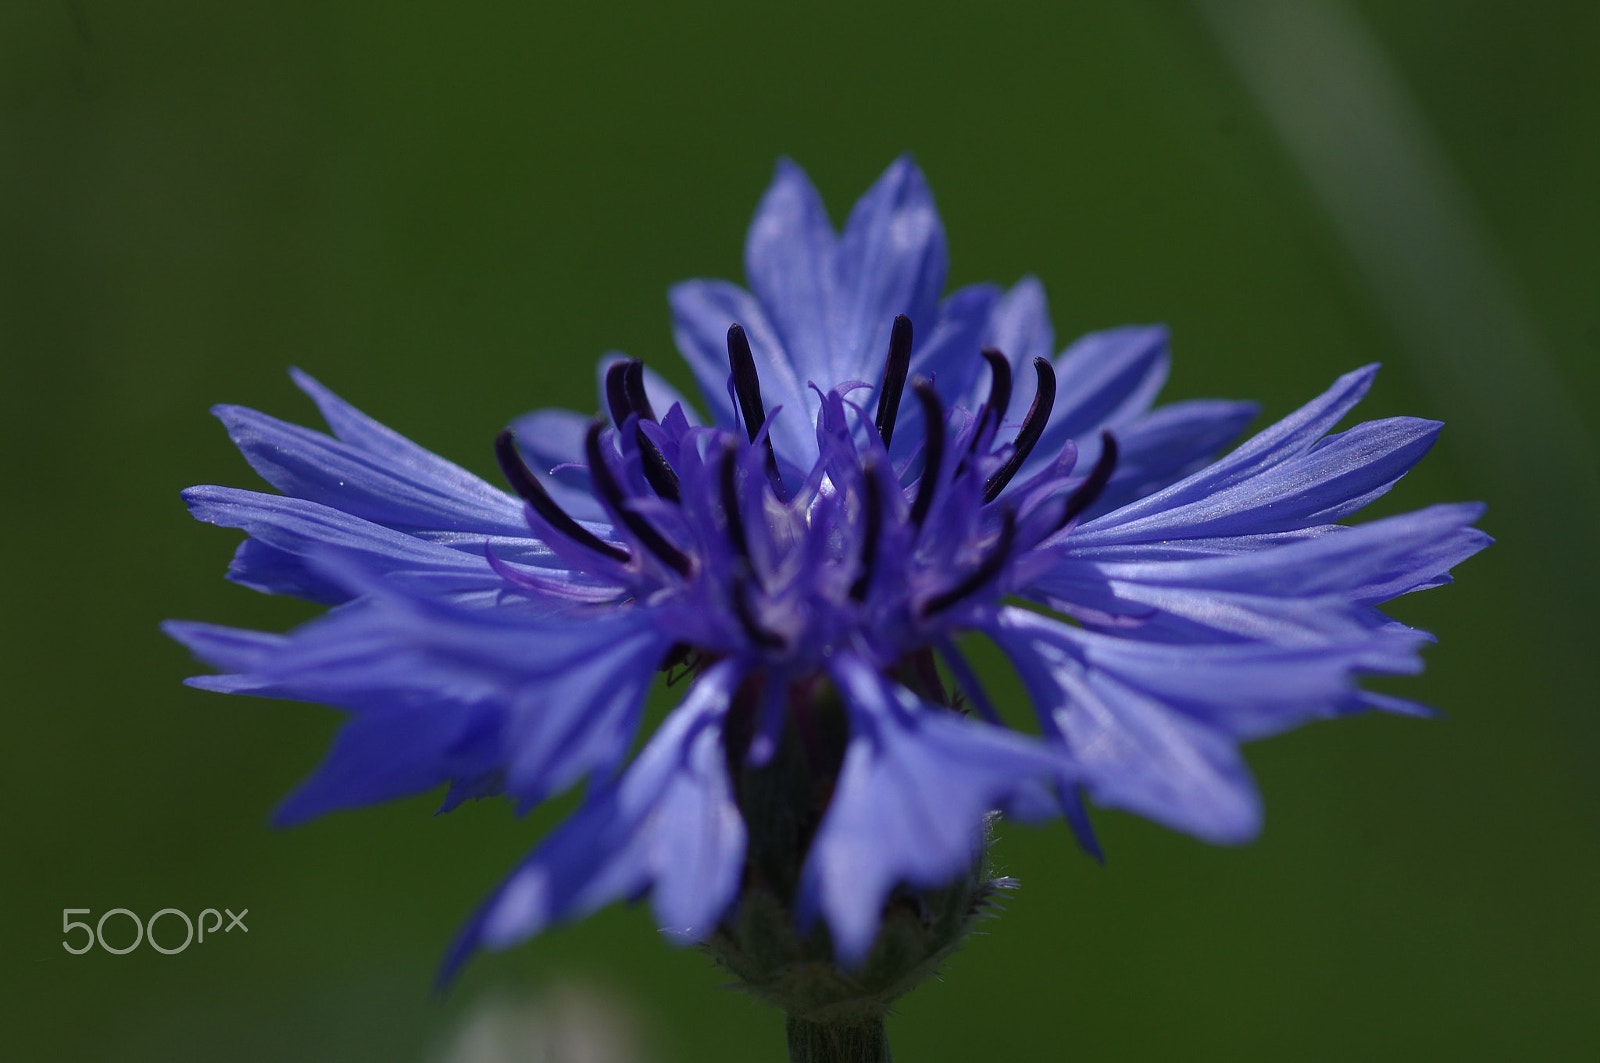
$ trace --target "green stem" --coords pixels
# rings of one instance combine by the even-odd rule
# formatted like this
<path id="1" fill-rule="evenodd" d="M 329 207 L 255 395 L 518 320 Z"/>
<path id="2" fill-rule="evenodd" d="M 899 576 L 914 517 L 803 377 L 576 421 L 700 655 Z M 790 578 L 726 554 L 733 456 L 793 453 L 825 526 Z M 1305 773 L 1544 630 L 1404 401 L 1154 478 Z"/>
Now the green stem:
<path id="1" fill-rule="evenodd" d="M 852 1023 L 825 1024 L 787 1016 L 786 1031 L 790 1063 L 893 1063 L 882 1018 Z"/>

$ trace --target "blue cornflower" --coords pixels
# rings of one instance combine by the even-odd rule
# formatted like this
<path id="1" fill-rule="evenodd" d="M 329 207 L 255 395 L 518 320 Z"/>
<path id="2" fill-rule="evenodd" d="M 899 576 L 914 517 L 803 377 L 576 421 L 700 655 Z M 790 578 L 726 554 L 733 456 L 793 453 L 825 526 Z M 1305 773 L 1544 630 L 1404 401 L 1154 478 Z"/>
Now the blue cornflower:
<path id="1" fill-rule="evenodd" d="M 600 365 L 601 420 L 549 409 L 524 416 L 494 442 L 509 494 L 382 427 L 298 371 L 332 437 L 235 406 L 216 410 L 251 465 L 282 495 L 208 486 L 184 492 L 197 519 L 247 531 L 229 578 L 338 607 L 287 635 L 175 622 L 167 630 L 224 673 L 189 680 L 204 689 L 329 703 L 350 713 L 325 762 L 277 811 L 279 823 L 449 785 L 445 805 L 500 793 L 527 807 L 584 782 L 581 807 L 521 864 L 467 925 L 452 956 L 513 943 L 614 901 L 648 894 L 666 934 L 703 943 L 760 989 L 782 997 L 748 922 L 765 912 L 796 929 L 789 960 L 833 957 L 843 972 L 870 970 L 880 929 L 907 912 L 910 926 L 950 925 L 919 959 L 937 960 L 996 884 L 980 868 L 991 812 L 1032 820 L 1062 813 L 1094 852 L 1083 797 L 1219 843 L 1243 842 L 1259 830 L 1261 805 L 1237 746 L 1307 721 L 1370 709 L 1423 714 L 1421 705 L 1360 689 L 1359 676 L 1416 673 L 1428 635 L 1385 617 L 1381 602 L 1448 581 L 1450 567 L 1486 546 L 1478 505 L 1441 505 L 1352 527 L 1337 523 L 1387 491 L 1432 445 L 1439 423 L 1392 417 L 1329 434 L 1370 387 L 1376 367 L 1352 371 L 1307 405 L 1213 461 L 1256 412 L 1250 404 L 1204 400 L 1151 408 L 1169 367 L 1166 331 L 1144 326 L 1093 333 L 1057 354 L 1041 285 L 945 289 L 944 232 L 920 171 L 902 158 L 865 194 L 837 235 L 806 175 L 785 160 L 757 212 L 746 246 L 747 287 L 693 280 L 671 290 L 676 339 L 704 391 L 708 420 L 639 361 L 612 356 Z M 1011 661 L 1033 703 L 1039 735 L 1007 728 L 957 645 L 973 633 L 991 639 Z M 635 753 L 644 699 L 663 670 L 685 696 Z M 884 975 L 882 995 L 906 989 L 904 970 Z"/>

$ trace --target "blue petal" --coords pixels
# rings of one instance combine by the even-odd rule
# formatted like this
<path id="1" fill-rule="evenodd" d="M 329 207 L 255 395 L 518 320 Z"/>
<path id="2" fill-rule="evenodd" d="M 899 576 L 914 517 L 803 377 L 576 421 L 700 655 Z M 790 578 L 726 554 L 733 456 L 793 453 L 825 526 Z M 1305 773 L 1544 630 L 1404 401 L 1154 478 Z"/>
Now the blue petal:
<path id="1" fill-rule="evenodd" d="M 533 411 L 518 418 L 510 426 L 525 463 L 551 495 L 553 500 L 569 515 L 579 520 L 601 522 L 607 519 L 604 509 L 594 497 L 584 451 L 584 438 L 592 418 L 566 409 L 548 408 Z"/>
<path id="2" fill-rule="evenodd" d="M 730 662 L 722 662 L 703 674 L 681 706 L 671 713 L 617 783 L 598 790 L 518 867 L 463 928 L 445 961 L 441 978 L 446 981 L 477 947 L 504 948 L 523 941 L 554 923 L 579 918 L 615 901 L 649 892 L 662 930 L 679 941 L 701 940 L 713 930 L 737 892 L 745 851 L 745 829 L 728 781 L 720 726 L 740 674 Z"/>
<path id="3" fill-rule="evenodd" d="M 1131 583 L 1158 584 L 1200 591 L 1213 590 L 1291 597 L 1337 594 L 1362 604 L 1377 604 L 1435 583 L 1454 566 L 1490 544 L 1490 536 L 1470 526 L 1485 512 L 1482 503 L 1437 505 L 1353 527 L 1311 540 L 1251 554 L 1185 561 L 1102 564 L 1096 567 L 1109 579 Z"/>
<path id="4" fill-rule="evenodd" d="M 1048 599 L 1062 611 L 1082 621 L 1086 626 L 1138 640 L 1189 644 L 1249 641 L 1268 642 L 1286 646 L 1313 645 L 1357 639 L 1388 627 L 1393 623 L 1376 610 L 1333 594 L 1310 598 L 1263 595 L 1215 590 L 1200 591 L 1149 584 L 1108 581 L 1103 585 L 1109 602 L 1073 596 L 1071 601 Z M 1398 624 L 1394 631 L 1425 637 Z M 1085 614 L 1083 605 L 1099 613 Z M 1139 617 L 1130 625 L 1124 617 Z"/>
<path id="5" fill-rule="evenodd" d="M 1105 864 L 1105 856 L 1095 832 L 1083 799 L 1083 787 L 1074 785 L 1062 798 L 1063 813 L 1076 842 L 1083 851 L 1101 864 Z"/>
<path id="6" fill-rule="evenodd" d="M 295 593 L 297 588 L 317 589 L 327 583 L 309 584 L 304 566 L 286 566 L 282 554 L 305 557 L 329 546 L 351 553 L 370 569 L 387 574 L 407 586 L 459 600 L 493 601 L 509 588 L 505 580 L 491 568 L 480 550 L 476 555 L 393 530 L 327 506 L 300 499 L 216 486 L 199 486 L 182 492 L 192 515 L 200 521 L 244 530 L 277 552 L 235 558 L 236 578 L 275 592 Z M 529 539 L 515 544 L 526 547 Z"/>
<path id="7" fill-rule="evenodd" d="M 1164 383 L 1170 366 L 1167 329 L 1162 326 L 1128 326 L 1088 334 L 1075 341 L 1056 362 L 1057 398 L 1042 448 L 1058 437 L 1062 440 L 1086 435 L 1106 425 L 1116 426 L 1148 410 Z M 1032 402 L 1037 382 L 1031 371 L 1021 375 L 1015 401 L 1019 412 Z"/>
<path id="8" fill-rule="evenodd" d="M 1163 491 L 1081 526 L 1074 535 L 1078 546 L 1087 547 L 1177 539 L 1189 539 L 1296 531 L 1333 523 L 1382 495 L 1430 449 L 1442 424 L 1408 417 L 1362 423 L 1244 477 L 1218 476 L 1217 468 L 1230 462 L 1232 455 Z M 1198 483 L 1211 483 L 1214 489 L 1203 493 L 1195 490 Z"/>
<path id="9" fill-rule="evenodd" d="M 678 283 L 668 292 L 674 316 L 674 334 L 679 349 L 694 372 L 715 424 L 732 429 L 740 424 L 726 386 L 729 375 L 726 332 L 735 322 L 745 328 L 759 372 L 763 400 L 768 412 L 781 405 L 785 412 L 772 423 L 771 436 L 779 457 L 808 470 L 817 456 L 814 427 L 820 400 L 806 384 L 760 305 L 746 291 L 724 281 L 696 280 Z"/>
<path id="10" fill-rule="evenodd" d="M 932 328 L 915 335 L 910 370 L 912 376 L 921 375 L 934 380 L 941 396 L 948 405 L 962 405 L 974 410 L 988 392 L 987 368 L 979 353 L 992 310 L 999 296 L 999 288 L 988 284 L 975 284 L 958 289 L 941 302 Z M 888 345 L 886 339 L 883 348 L 870 358 L 863 379 L 874 385 L 872 397 L 875 403 L 877 382 L 881 380 Z M 902 403 L 901 422 L 917 407 L 916 403 Z"/>
<path id="11" fill-rule="evenodd" d="M 1060 775 L 1060 760 L 1036 741 L 999 727 L 971 722 L 946 709 L 926 705 L 851 654 L 835 656 L 831 669 L 850 710 L 852 733 L 833 794 L 802 873 L 802 911 L 824 915 L 831 931 L 836 955 L 847 966 L 860 965 L 876 937 L 882 905 L 898 883 L 927 888 L 947 885 L 970 869 L 978 857 L 986 814 L 1013 802 L 1032 806 L 1035 790 Z"/>
<path id="12" fill-rule="evenodd" d="M 1167 330 L 1161 326 L 1128 326 L 1085 335 L 1073 343 L 1055 362 L 1057 397 L 1045 430 L 1021 474 L 1024 481 L 1042 471 L 1070 440 L 1078 447 L 1078 469 L 1092 468 L 1101 451 L 1100 433 L 1107 429 L 1119 436 L 1142 422 L 1165 381 L 1170 361 Z M 1028 363 L 1014 365 L 1015 387 L 1008 422 L 1020 424 L 1037 395 L 1038 374 Z M 1119 455 L 1118 470 L 1124 482 L 1154 479 L 1141 467 L 1150 457 L 1137 450 L 1126 456 Z M 1190 451 L 1171 456 L 1163 452 L 1161 458 L 1190 464 L 1197 455 Z"/>
<path id="13" fill-rule="evenodd" d="M 160 626 L 163 632 L 188 648 L 198 657 L 216 666 L 236 672 L 249 671 L 282 649 L 289 639 L 284 635 L 189 621 L 166 621 Z M 208 679 L 216 677 L 195 677 Z"/>
<path id="14" fill-rule="evenodd" d="M 518 500 L 479 481 L 475 498 L 458 491 L 459 483 L 442 484 L 413 469 L 391 466 L 386 460 L 318 432 L 287 423 L 243 407 L 218 406 L 213 409 L 249 463 L 267 481 L 286 494 L 327 505 L 389 527 L 436 529 L 504 535 L 526 535 Z"/>
<path id="15" fill-rule="evenodd" d="M 728 373 L 726 334 L 730 324 L 741 323 L 751 340 L 767 409 L 784 408 L 771 431 L 777 456 L 805 473 L 817 459 L 814 433 L 821 401 L 808 383 L 825 389 L 846 381 L 878 379 L 895 315 L 905 313 L 913 320 L 919 372 L 932 362 L 951 361 L 958 347 L 966 357 L 957 365 L 964 379 L 970 379 L 978 364 L 975 351 L 993 293 L 984 286 L 939 303 L 947 266 L 943 230 L 926 183 L 908 156 L 893 164 L 856 205 L 841 237 L 836 239 L 817 193 L 799 166 L 783 159 L 756 215 L 747 241 L 746 268 L 753 294 L 722 281 L 689 281 L 670 290 L 678 347 L 692 367 L 716 422 L 728 428 L 738 421 L 724 386 Z"/>
<path id="16" fill-rule="evenodd" d="M 499 715 L 487 706 L 399 705 L 387 711 L 358 715 L 340 727 L 321 766 L 277 806 L 271 818 L 275 826 L 285 827 L 297 825 L 332 811 L 349 809 L 409 796 L 458 779 L 478 777 L 495 768 L 500 752 L 497 736 Z"/>
<path id="17" fill-rule="evenodd" d="M 1250 644 L 1177 646 L 1138 642 L 1091 633 L 1021 609 L 1006 608 L 985 629 L 1008 654 L 1028 690 L 1048 736 L 1062 745 L 1090 795 L 1100 803 L 1133 811 L 1206 840 L 1229 843 L 1245 841 L 1259 829 L 1259 801 L 1235 746 L 1237 741 L 1267 735 L 1309 720 L 1377 708 L 1393 708 L 1354 688 L 1353 677 L 1366 670 L 1404 671 L 1419 668 L 1414 652 L 1424 638 L 1398 626 L 1341 643 L 1296 647 Z"/>
<path id="18" fill-rule="evenodd" d="M 348 591 L 309 566 L 303 556 L 277 548 L 257 539 L 249 538 L 240 543 L 229 566 L 227 576 L 229 580 L 263 593 L 287 595 L 327 605 L 337 605 L 349 599 Z"/>
<path id="19" fill-rule="evenodd" d="M 985 343 L 1005 353 L 1012 367 L 1014 387 L 1007 423 L 1018 426 L 1037 395 L 1037 376 L 1031 365 L 1035 357 L 1051 361 L 1057 377 L 1057 399 L 1045 431 L 1017 482 L 1019 486 L 1043 471 L 1070 440 L 1077 444 L 1079 469 L 1091 469 L 1101 454 L 1100 431 L 1111 430 L 1119 443 L 1119 459 L 1112 481 L 1083 519 L 1087 520 L 1155 491 L 1194 471 L 1239 433 L 1256 411 L 1254 404 L 1201 401 L 1149 409 L 1167 376 L 1170 360 L 1167 329 L 1161 326 L 1130 326 L 1086 334 L 1057 356 L 1053 352 L 1054 334 L 1043 287 L 1035 277 L 1025 277 L 999 300 L 989 323 Z M 971 409 L 987 395 L 986 374 L 960 378 L 961 402 Z"/>
<path id="20" fill-rule="evenodd" d="M 1159 558 L 1115 563 L 1069 557 L 1029 584 L 1023 592 L 1098 627 L 1115 627 L 1122 636 L 1146 640 L 1191 642 L 1254 639 L 1289 644 L 1326 641 L 1384 627 L 1391 622 L 1372 607 L 1395 597 L 1448 582 L 1450 569 L 1491 543 L 1489 536 L 1469 526 L 1484 512 L 1480 504 L 1437 506 L 1351 528 L 1335 526 L 1315 538 L 1261 550 L 1196 559 Z"/>
<path id="21" fill-rule="evenodd" d="M 1260 800 L 1232 738 L 1219 727 L 1177 710 L 1127 683 L 1125 676 L 1090 663 L 1072 628 L 1021 610 L 1007 609 L 990 633 L 1012 659 L 1049 735 L 1062 746 L 1089 795 L 1098 803 L 1138 813 L 1170 827 L 1216 843 L 1235 844 L 1249 840 L 1260 830 Z"/>
<path id="22" fill-rule="evenodd" d="M 353 514 L 398 527 L 444 529 L 503 535 L 527 535 L 518 500 L 469 472 L 414 443 L 357 410 L 299 370 L 290 371 L 294 380 L 315 402 L 340 442 L 237 406 L 216 408 L 251 465 L 280 491 L 338 507 Z"/>
<path id="23" fill-rule="evenodd" d="M 838 296 L 832 308 L 834 320 L 838 320 L 831 383 L 855 379 L 877 379 L 895 315 L 904 313 L 911 319 L 915 331 L 931 332 L 949 264 L 943 228 L 929 186 L 909 155 L 898 158 L 854 206 L 838 245 Z"/>
<path id="24" fill-rule="evenodd" d="M 647 365 L 642 367 L 642 377 L 645 393 L 658 420 L 665 419 L 668 412 L 675 404 L 680 406 L 689 425 L 696 426 L 701 424 L 694 406 L 672 385 Z M 628 358 L 625 354 L 613 351 L 601 357 L 596 368 L 596 379 L 599 405 L 597 410 L 609 412 L 605 381 L 611 366 Z M 578 441 L 580 455 L 582 441 L 581 436 Z"/>
<path id="25" fill-rule="evenodd" d="M 1005 355 L 1015 371 L 1025 370 L 1036 357 L 1053 361 L 1056 355 L 1054 329 L 1049 315 L 1046 295 L 1042 284 L 1035 277 L 1026 276 L 1005 293 L 995 308 L 984 345 L 996 348 Z"/>
<path id="26" fill-rule="evenodd" d="M 1354 682 L 1366 673 L 1411 674 L 1422 670 L 1418 651 L 1430 637 L 1397 624 L 1353 630 L 1347 638 L 1300 645 L 1279 645 L 1258 642 L 1182 645 L 1145 642 L 1092 632 L 1023 609 L 1007 608 L 985 629 L 1019 661 L 1018 654 L 1047 662 L 1063 683 L 1103 677 L 1157 699 L 1169 712 L 1191 718 L 1238 740 L 1261 738 L 1312 720 L 1332 718 L 1369 707 Z M 1035 708 L 1062 701 L 1060 697 L 1041 699 L 1035 694 Z"/>
<path id="27" fill-rule="evenodd" d="M 911 362 L 911 375 L 931 378 L 947 406 L 961 405 L 974 411 L 981 400 L 971 398 L 976 390 L 987 396 L 988 382 L 986 363 L 978 355 L 990 314 L 999 293 L 995 286 L 980 283 L 957 290 L 941 303 L 933 329 L 915 334 Z M 921 403 L 902 400 L 891 452 L 897 461 L 909 458 L 926 434 Z M 864 378 L 873 385 L 871 392 L 856 398 L 864 410 L 874 410 L 887 352 L 887 340 Z"/>
<path id="28" fill-rule="evenodd" d="M 212 689 L 321 702 L 354 712 L 323 766 L 279 813 L 287 821 L 387 798 L 496 770 L 504 772 L 507 790 L 529 803 L 566 788 L 591 771 L 608 772 L 621 762 L 636 730 L 640 706 L 670 639 L 649 609 L 615 611 L 586 619 L 543 620 L 508 611 L 467 611 L 410 595 L 324 554 L 312 561 L 362 600 L 305 625 L 286 637 L 192 625 L 168 625 L 168 632 L 209 662 L 239 673 L 197 682 Z"/>
<path id="29" fill-rule="evenodd" d="M 1174 485 L 1079 528 L 1080 536 L 1092 527 L 1122 525 L 1203 500 L 1306 452 L 1358 403 L 1370 387 L 1378 367 L 1373 364 L 1340 377 L 1327 392 L 1261 432 L 1219 460 Z"/>
<path id="30" fill-rule="evenodd" d="M 820 196 L 801 167 L 783 157 L 750 225 L 745 248 L 745 268 L 750 290 L 760 302 L 801 382 L 812 380 L 825 387 L 850 377 L 838 375 L 839 358 L 834 349 L 833 308 L 836 297 L 836 238 Z M 766 364 L 758 356 L 758 366 L 765 372 Z"/>
<path id="31" fill-rule="evenodd" d="M 1087 521 L 1161 489 L 1203 467 L 1224 446 L 1233 441 L 1260 410 L 1256 403 L 1219 400 L 1192 400 L 1159 407 L 1114 429 L 1119 452 L 1115 473 L 1098 501 L 1084 514 Z M 1079 438 L 1078 468 L 1091 469 L 1100 456 L 1101 443 L 1097 433 Z"/>

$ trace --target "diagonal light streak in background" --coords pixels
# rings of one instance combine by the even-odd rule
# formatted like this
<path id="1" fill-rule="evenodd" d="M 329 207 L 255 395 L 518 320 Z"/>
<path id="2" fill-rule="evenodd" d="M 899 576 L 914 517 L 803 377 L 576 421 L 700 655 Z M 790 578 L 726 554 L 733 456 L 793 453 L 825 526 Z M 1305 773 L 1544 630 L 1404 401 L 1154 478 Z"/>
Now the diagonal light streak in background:
<path id="1" fill-rule="evenodd" d="M 1556 666 L 1548 692 L 1567 708 L 1591 780 L 1600 781 L 1600 714 L 1594 712 L 1590 653 L 1600 636 L 1593 608 L 1600 586 L 1595 546 L 1600 534 L 1600 484 L 1595 449 L 1447 156 L 1401 78 L 1355 10 L 1340 0 L 1195 0 L 1204 21 L 1297 165 L 1417 368 L 1416 379 L 1453 427 L 1452 443 L 1493 485 L 1491 515 L 1518 562 L 1528 616 L 1507 623 L 1532 623 Z"/>

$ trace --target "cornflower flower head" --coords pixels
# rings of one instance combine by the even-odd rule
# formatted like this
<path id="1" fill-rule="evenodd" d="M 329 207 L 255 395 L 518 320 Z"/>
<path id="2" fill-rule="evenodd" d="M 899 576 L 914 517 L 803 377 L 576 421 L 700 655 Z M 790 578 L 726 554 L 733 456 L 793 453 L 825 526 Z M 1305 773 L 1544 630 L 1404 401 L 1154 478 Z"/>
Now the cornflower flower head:
<path id="1" fill-rule="evenodd" d="M 1449 568 L 1486 545 L 1477 505 L 1441 505 L 1352 527 L 1338 523 L 1387 491 L 1432 445 L 1439 423 L 1397 417 L 1330 432 L 1372 384 L 1369 365 L 1215 461 L 1256 412 L 1250 404 L 1203 400 L 1153 407 L 1169 365 L 1165 330 L 1132 326 L 1088 335 L 1057 354 L 1041 285 L 969 286 L 946 296 L 944 231 L 921 173 L 904 157 L 887 169 L 836 234 L 807 176 L 783 160 L 748 233 L 745 289 L 720 281 L 689 281 L 671 290 L 676 340 L 705 394 L 706 417 L 639 361 L 613 356 L 600 364 L 600 419 L 552 409 L 526 415 L 494 439 L 507 493 L 385 428 L 297 371 L 332 436 L 233 406 L 216 411 L 251 464 L 281 495 L 205 486 L 184 493 L 197 519 L 247 531 L 228 575 L 244 585 L 338 606 L 286 636 L 177 621 L 166 630 L 224 673 L 189 680 L 203 689 L 329 703 L 350 714 L 325 762 L 277 811 L 282 823 L 448 785 L 444 806 L 502 793 L 524 808 L 583 783 L 581 806 L 519 865 L 464 927 L 446 969 L 481 946 L 503 948 L 616 900 L 647 896 L 669 938 L 697 943 L 788 1014 L 796 1058 L 826 1058 L 838 1029 L 880 1041 L 884 1008 L 942 962 L 1005 880 L 990 878 L 984 859 L 991 817 L 1066 817 L 1083 847 L 1099 855 L 1083 800 L 1136 813 L 1211 842 L 1242 843 L 1260 829 L 1260 802 L 1237 747 L 1303 722 L 1372 709 L 1423 715 L 1422 705 L 1360 689 L 1359 676 L 1416 673 L 1428 635 L 1385 617 L 1378 604 L 1449 580 Z M 1008 657 L 1032 703 L 1039 734 L 1008 728 L 957 644 L 966 635 L 986 636 Z M 646 695 L 663 671 L 683 699 L 635 752 Z"/>

